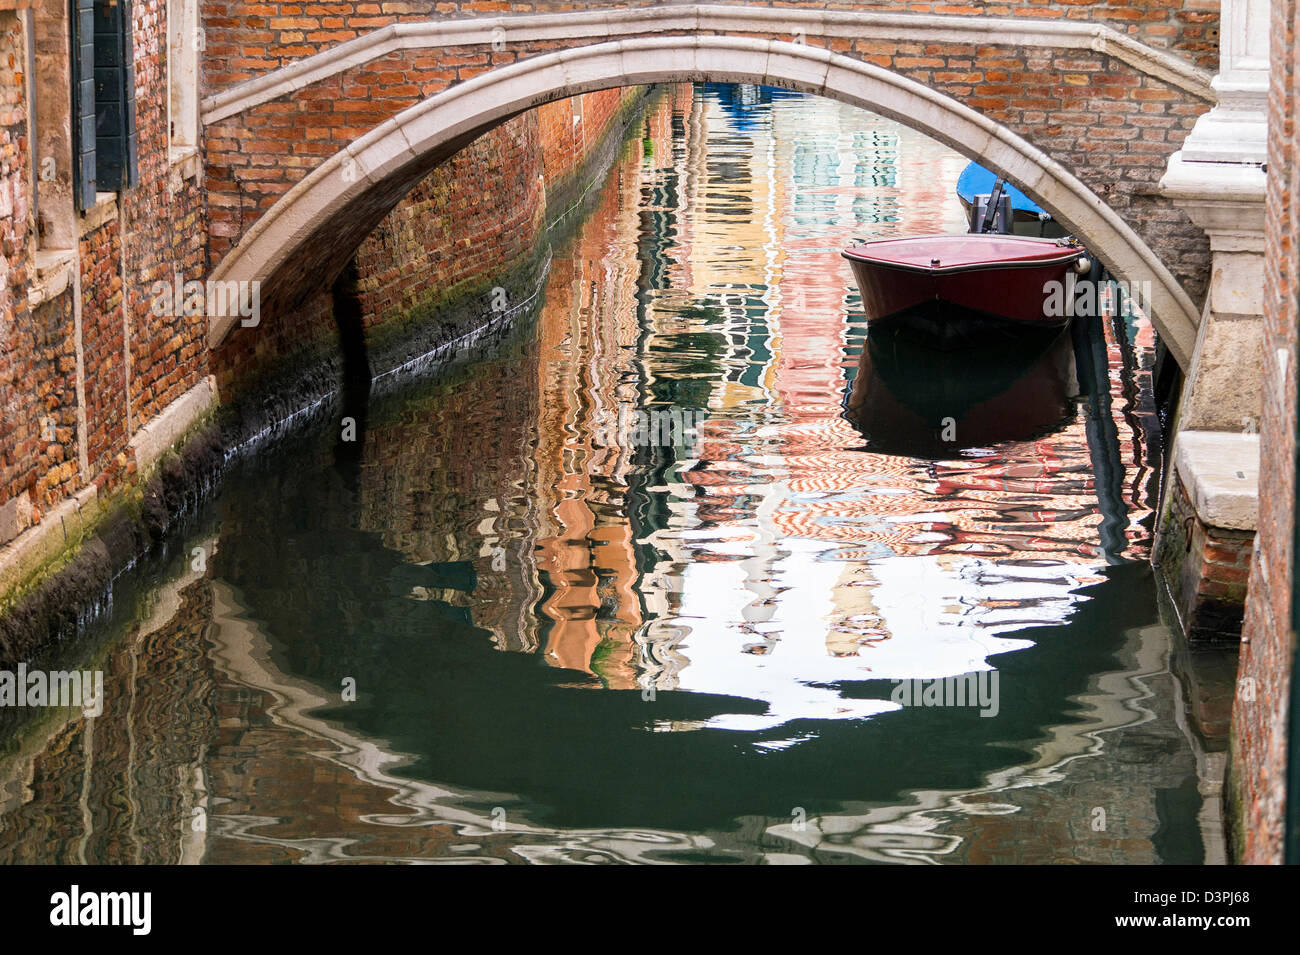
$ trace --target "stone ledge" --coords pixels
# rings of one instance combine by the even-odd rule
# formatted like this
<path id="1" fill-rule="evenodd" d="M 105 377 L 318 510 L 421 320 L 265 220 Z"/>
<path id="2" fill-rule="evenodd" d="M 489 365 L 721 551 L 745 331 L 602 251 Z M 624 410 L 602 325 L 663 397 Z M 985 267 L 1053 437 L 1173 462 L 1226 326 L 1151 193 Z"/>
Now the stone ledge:
<path id="1" fill-rule="evenodd" d="M 95 206 L 81 214 L 78 224 L 79 236 L 83 238 L 117 217 L 118 205 L 116 192 L 97 192 Z"/>
<path id="2" fill-rule="evenodd" d="M 30 496 L 26 493 L 20 493 L 0 505 L 0 545 L 6 544 L 17 537 L 32 524 L 33 509 Z"/>
<path id="3" fill-rule="evenodd" d="M 173 147 L 169 151 L 169 187 L 172 194 L 180 191 L 185 181 L 192 179 L 198 179 L 201 167 L 198 148 L 194 146 Z"/>
<path id="4" fill-rule="evenodd" d="M 87 528 L 91 527 L 100 512 L 96 486 L 92 483 L 71 497 L 65 499 L 44 515 L 40 522 L 27 528 L 15 539 L 0 549 L 0 599 L 4 598 L 33 577 L 46 565 L 66 549 L 79 543 Z"/>
<path id="5" fill-rule="evenodd" d="M 1198 518 L 1208 527 L 1242 531 L 1256 531 L 1258 514 L 1259 434 L 1201 431 L 1183 431 L 1176 436 L 1175 473 L 1183 482 Z"/>
<path id="6" fill-rule="evenodd" d="M 1188 160 L 1180 149 L 1170 157 L 1168 168 L 1160 184 L 1161 193 L 1173 199 L 1213 199 L 1221 202 L 1264 203 L 1266 190 L 1266 175 L 1258 165 L 1242 162 L 1209 162 Z"/>
<path id="7" fill-rule="evenodd" d="M 65 292 L 69 286 L 77 259 L 77 251 L 73 249 L 44 249 L 36 252 L 33 259 L 35 278 L 29 285 L 27 293 L 29 308 L 33 309 Z"/>
<path id="8" fill-rule="evenodd" d="M 1258 165 L 1243 163 L 1187 161 L 1183 149 L 1171 155 L 1166 171 L 1159 184 L 1159 192 L 1183 208 L 1195 224 L 1206 232 L 1215 252 L 1254 252 L 1262 254 L 1264 250 L 1266 175 Z"/>
<path id="9" fill-rule="evenodd" d="M 169 404 L 161 413 L 137 430 L 128 445 L 134 457 L 141 477 L 145 476 L 160 456 L 172 446 L 217 399 L 216 382 L 214 376 L 206 376 L 196 385 Z"/>

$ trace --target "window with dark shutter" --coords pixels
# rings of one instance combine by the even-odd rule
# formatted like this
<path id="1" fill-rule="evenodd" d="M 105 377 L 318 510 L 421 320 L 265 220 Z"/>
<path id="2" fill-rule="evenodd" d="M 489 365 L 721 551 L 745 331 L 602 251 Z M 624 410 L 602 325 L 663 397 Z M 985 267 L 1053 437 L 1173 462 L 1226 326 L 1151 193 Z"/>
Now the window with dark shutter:
<path id="1" fill-rule="evenodd" d="M 95 0 L 70 0 L 72 28 L 71 32 L 72 48 L 73 141 L 74 181 L 77 205 L 83 212 L 95 206 L 97 189 L 96 160 L 95 36 Z"/>
<path id="2" fill-rule="evenodd" d="M 135 186 L 138 181 L 133 48 L 129 0 L 68 0 L 73 14 L 73 86 L 74 142 L 77 205 L 83 211 L 93 208 L 98 191 L 119 191 Z"/>
<path id="3" fill-rule="evenodd" d="M 95 145 L 96 176 L 99 190 L 118 191 L 137 185 L 133 50 L 129 0 L 94 0 L 94 85 L 96 126 Z"/>

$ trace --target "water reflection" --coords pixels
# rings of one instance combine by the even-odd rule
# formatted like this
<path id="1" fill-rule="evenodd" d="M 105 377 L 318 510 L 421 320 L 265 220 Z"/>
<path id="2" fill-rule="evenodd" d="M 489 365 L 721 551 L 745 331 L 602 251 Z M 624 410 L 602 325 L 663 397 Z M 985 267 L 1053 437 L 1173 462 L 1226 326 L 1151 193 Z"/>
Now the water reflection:
<path id="1" fill-rule="evenodd" d="M 36 735 L 0 770 L 0 857 L 228 862 L 373 860 L 548 861 L 1199 861 L 1193 749 L 1174 718 L 1178 703 L 1149 575 L 1150 327 L 1140 315 L 950 363 L 864 327 L 840 248 L 867 238 L 963 228 L 952 186 L 965 160 L 898 125 L 828 101 L 756 88 L 679 86 L 655 103 L 590 219 L 555 256 L 542 310 L 516 340 L 429 382 L 369 403 L 361 451 L 338 467 L 333 432 L 290 445 L 231 484 L 215 507 L 209 565 L 147 595 L 163 623 L 129 619 L 106 645 L 117 680 L 105 716 Z M 996 716 L 974 706 L 901 705 L 897 683 L 998 674 Z M 674 410 L 702 421 L 688 441 L 610 440 L 611 423 Z M 1107 830 L 1087 828 L 1096 805 L 1111 806 Z"/>
<path id="2" fill-rule="evenodd" d="M 1075 410 L 1071 400 L 1078 394 L 1072 335 L 1061 330 L 1022 329 L 1022 334 L 959 351 L 938 350 L 910 337 L 904 329 L 885 327 L 872 330 L 862 354 L 847 406 L 849 420 L 862 432 L 869 449 L 895 455 L 940 459 L 1005 442 L 1022 442 L 1050 433 Z"/>

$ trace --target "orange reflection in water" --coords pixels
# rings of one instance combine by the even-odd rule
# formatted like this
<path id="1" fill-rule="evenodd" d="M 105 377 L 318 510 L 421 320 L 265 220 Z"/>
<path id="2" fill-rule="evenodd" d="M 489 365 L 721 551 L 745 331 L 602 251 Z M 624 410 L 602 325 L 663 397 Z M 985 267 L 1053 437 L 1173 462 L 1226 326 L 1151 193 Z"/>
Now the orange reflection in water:
<path id="1" fill-rule="evenodd" d="M 678 687 L 699 655 L 682 649 L 704 614 L 737 636 L 730 653 L 789 655 L 769 635 L 791 623 L 778 608 L 813 598 L 817 613 L 799 618 L 799 630 L 818 632 L 830 657 L 852 657 L 894 635 L 878 598 L 930 573 L 939 583 L 924 599 L 953 619 L 994 610 L 1000 629 L 1068 616 L 1072 590 L 1092 581 L 1105 561 L 1087 423 L 1068 338 L 1055 342 L 1039 363 L 967 409 L 953 398 L 957 438 L 939 442 L 939 423 L 908 407 L 908 382 L 888 381 L 867 352 L 842 248 L 867 238 L 964 229 L 953 186 L 965 159 L 899 125 L 823 99 L 777 99 L 746 116 L 719 96 L 682 86 L 650 113 L 642 154 L 625 157 L 595 216 L 555 266 L 540 322 L 538 484 L 548 501 L 541 509 L 536 568 L 551 591 L 542 604 L 550 663 L 599 675 L 606 685 Z M 666 406 L 660 394 L 686 386 L 705 396 L 709 416 L 690 467 L 671 472 L 668 526 L 649 532 L 661 560 L 638 570 L 627 494 L 637 448 L 604 446 L 593 437 L 620 413 Z M 1138 412 L 1120 377 L 1112 375 L 1109 420 L 1127 457 L 1125 535 L 1130 559 L 1144 554 L 1148 514 Z M 964 580 L 1024 562 L 1056 567 L 1048 584 L 1019 596 L 972 591 Z M 740 561 L 747 569 L 727 585 L 745 596 L 740 606 L 717 604 L 701 568 Z M 867 435 L 842 413 L 847 394 L 875 415 L 875 435 Z M 877 563 L 894 558 L 925 559 L 903 574 L 881 575 Z M 1126 348 L 1106 326 L 1112 368 L 1121 368 Z M 1138 320 L 1138 355 L 1150 355 L 1150 325 Z M 963 375 L 961 361 L 914 375 Z M 790 541 L 807 542 L 803 557 L 786 554 Z M 904 451 L 884 451 L 891 429 Z"/>

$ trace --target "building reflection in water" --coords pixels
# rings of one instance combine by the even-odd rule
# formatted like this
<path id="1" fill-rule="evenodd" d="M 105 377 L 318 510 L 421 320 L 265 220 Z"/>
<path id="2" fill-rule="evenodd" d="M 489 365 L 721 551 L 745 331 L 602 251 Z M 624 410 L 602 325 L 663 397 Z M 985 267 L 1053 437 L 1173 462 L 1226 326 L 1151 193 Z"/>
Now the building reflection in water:
<path id="1" fill-rule="evenodd" d="M 1200 851 L 1169 843 L 1168 800 L 1194 777 L 1194 750 L 1173 716 L 1178 704 L 1146 576 L 1151 481 L 1150 324 L 1139 314 L 981 355 L 924 355 L 914 343 L 865 329 L 840 249 L 867 238 L 964 228 L 952 186 L 966 160 L 901 126 L 833 102 L 760 88 L 678 86 L 656 99 L 589 218 L 554 256 L 543 306 L 527 334 L 427 385 L 372 403 L 358 472 L 338 474 L 328 444 L 296 451 L 298 466 L 258 471 L 223 498 L 208 571 L 185 575 L 144 600 L 154 615 L 106 650 L 117 703 L 104 717 L 31 730 L 0 788 L 0 857 L 98 861 L 323 861 L 363 859 L 901 861 L 1157 861 Z M 898 710 L 892 681 L 986 673 L 997 667 L 1005 693 L 999 718 Z M 610 425 L 642 413 L 677 410 L 703 419 L 692 441 L 669 445 L 609 440 Z M 1156 739 L 1168 754 L 1117 784 L 1105 755 Z M 1085 800 L 1116 806 L 1116 831 L 1079 843 Z M 341 703 L 338 687 L 353 679 L 358 702 Z M 792 806 L 807 807 L 808 826 L 791 823 Z M 1015 829 L 1032 814 L 1037 835 Z"/>

